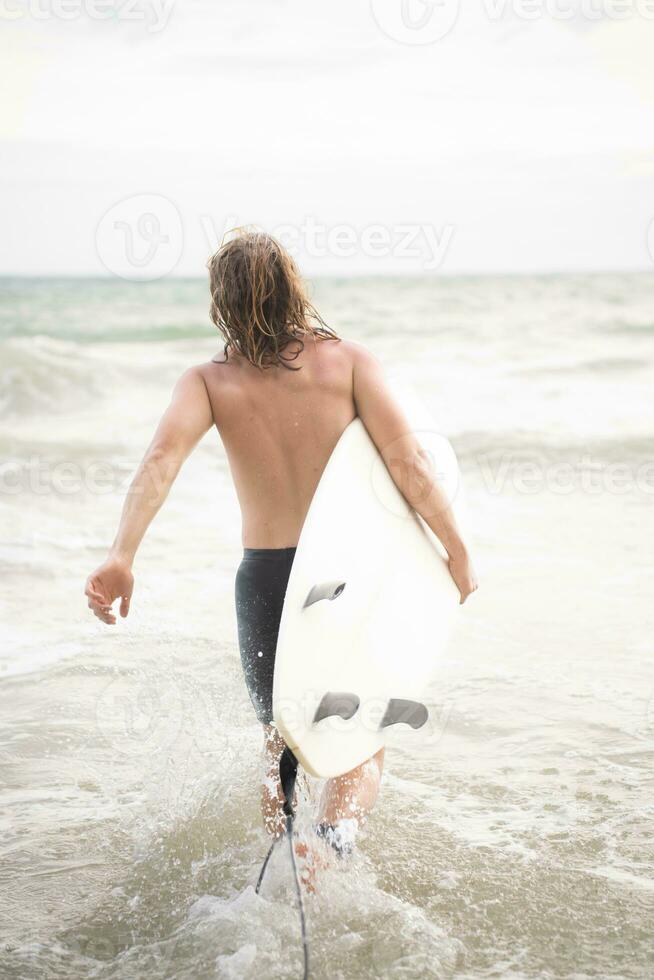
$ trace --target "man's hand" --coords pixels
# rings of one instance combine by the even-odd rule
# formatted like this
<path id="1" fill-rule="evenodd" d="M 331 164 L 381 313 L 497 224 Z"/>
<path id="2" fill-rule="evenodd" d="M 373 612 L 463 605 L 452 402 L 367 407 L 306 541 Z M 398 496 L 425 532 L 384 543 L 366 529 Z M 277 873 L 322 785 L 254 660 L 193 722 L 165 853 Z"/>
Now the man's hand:
<path id="1" fill-rule="evenodd" d="M 89 607 L 97 618 L 109 625 L 116 624 L 116 618 L 112 610 L 112 603 L 120 597 L 120 615 L 125 618 L 128 614 L 134 581 L 130 563 L 123 559 L 117 558 L 109 558 L 87 579 L 85 589 Z"/>
<path id="2" fill-rule="evenodd" d="M 469 595 L 478 589 L 478 579 L 470 557 L 466 551 L 449 555 L 448 565 L 451 576 L 460 593 L 460 604 L 463 604 Z"/>

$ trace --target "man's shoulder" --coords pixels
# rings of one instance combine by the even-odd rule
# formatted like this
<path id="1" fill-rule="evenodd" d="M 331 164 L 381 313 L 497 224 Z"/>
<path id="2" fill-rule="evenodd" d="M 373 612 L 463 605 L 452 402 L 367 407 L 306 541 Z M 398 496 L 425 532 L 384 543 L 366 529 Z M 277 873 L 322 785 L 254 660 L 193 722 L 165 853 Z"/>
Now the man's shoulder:
<path id="1" fill-rule="evenodd" d="M 366 346 L 360 342 L 345 338 L 339 337 L 337 342 L 329 341 L 323 341 L 318 345 L 319 349 L 322 347 L 339 354 L 343 357 L 353 360 L 364 358 L 367 356 L 372 356 Z"/>
<path id="2" fill-rule="evenodd" d="M 196 377 L 201 378 L 205 381 L 209 378 L 214 378 L 225 373 L 225 369 L 230 362 L 223 353 L 217 353 L 211 360 L 201 363 L 189 368 L 189 373 L 194 373 Z"/>
<path id="3" fill-rule="evenodd" d="M 228 374 L 224 369 L 225 362 L 219 359 L 208 361 L 191 366 L 184 371 L 177 383 L 178 388 L 204 397 L 223 388 Z"/>
<path id="4" fill-rule="evenodd" d="M 343 339 L 339 346 L 342 346 L 343 353 L 351 363 L 353 367 L 359 365 L 376 362 L 376 359 L 370 350 L 363 344 L 357 341 Z"/>

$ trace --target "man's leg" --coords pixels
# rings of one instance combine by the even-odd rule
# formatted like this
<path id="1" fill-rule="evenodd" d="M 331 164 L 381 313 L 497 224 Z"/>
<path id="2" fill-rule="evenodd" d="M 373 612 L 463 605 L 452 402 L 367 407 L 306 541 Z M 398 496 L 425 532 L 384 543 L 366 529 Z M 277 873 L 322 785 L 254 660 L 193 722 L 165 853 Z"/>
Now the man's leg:
<path id="1" fill-rule="evenodd" d="M 367 761 L 344 775 L 329 780 L 324 788 L 320 809 L 320 824 L 334 828 L 338 843 L 342 844 L 343 820 L 353 820 L 347 841 L 352 841 L 355 834 L 375 804 L 379 791 L 384 758 L 384 748 Z M 271 836 L 278 836 L 284 833 L 283 795 L 279 778 L 279 762 L 285 743 L 274 725 L 264 725 L 264 771 L 261 796 L 261 804 L 264 827 Z M 296 855 L 304 861 L 300 877 L 309 891 L 314 891 L 316 871 L 325 865 L 317 851 L 302 840 L 295 842 Z"/>
<path id="2" fill-rule="evenodd" d="M 279 778 L 279 763 L 285 744 L 278 731 L 274 725 L 264 725 L 264 769 L 261 796 L 261 804 L 264 827 L 269 834 L 276 836 L 284 832 L 285 826 L 285 818 L 283 812 L 283 795 Z"/>
<path id="3" fill-rule="evenodd" d="M 360 827 L 376 802 L 379 792 L 384 759 L 384 750 L 382 747 L 375 755 L 359 766 L 344 775 L 328 780 L 323 793 L 320 811 L 320 823 L 336 827 L 342 820 L 353 820 L 355 830 Z"/>

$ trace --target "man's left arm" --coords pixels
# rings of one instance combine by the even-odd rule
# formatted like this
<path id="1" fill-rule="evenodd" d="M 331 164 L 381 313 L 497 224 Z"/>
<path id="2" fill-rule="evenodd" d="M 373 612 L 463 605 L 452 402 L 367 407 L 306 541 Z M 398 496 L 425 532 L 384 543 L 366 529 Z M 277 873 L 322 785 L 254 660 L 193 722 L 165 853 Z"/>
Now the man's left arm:
<path id="1" fill-rule="evenodd" d="M 204 381 L 198 368 L 192 368 L 181 377 L 174 390 L 170 404 L 162 417 L 151 442 L 129 488 L 122 512 L 118 532 L 105 562 L 88 577 L 85 588 L 89 607 L 99 619 L 108 624 L 115 624 L 116 620 L 111 607 L 116 599 L 121 598 L 120 613 L 124 618 L 128 613 L 133 587 L 132 564 L 138 548 L 148 527 L 163 503 L 183 463 L 213 423 L 211 406 Z"/>

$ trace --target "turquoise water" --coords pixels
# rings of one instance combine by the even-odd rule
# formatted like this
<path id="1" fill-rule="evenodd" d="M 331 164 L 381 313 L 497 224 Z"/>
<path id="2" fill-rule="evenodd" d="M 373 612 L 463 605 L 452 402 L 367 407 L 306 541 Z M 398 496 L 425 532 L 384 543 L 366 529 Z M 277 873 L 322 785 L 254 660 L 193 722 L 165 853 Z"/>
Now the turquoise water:
<path id="1" fill-rule="evenodd" d="M 654 715 L 652 544 L 654 537 L 654 275 L 319 280 L 313 286 L 314 300 L 332 327 L 373 347 L 397 382 L 414 390 L 452 440 L 462 466 L 482 582 L 429 692 L 433 715 L 427 733 L 393 735 L 382 795 L 352 867 L 328 872 L 308 908 L 314 977 L 647 977 L 654 973 L 653 791 Z M 124 491 L 178 374 L 218 348 L 203 281 L 5 280 L 0 283 L 0 508 L 3 644 L 0 654 L 1 977 L 297 977 L 301 958 L 289 871 L 280 855 L 262 899 L 252 893 L 266 844 L 258 820 L 258 732 L 243 685 L 236 648 L 232 588 L 240 548 L 237 506 L 222 448 L 212 432 L 190 460 L 138 556 L 133 613 L 112 632 L 90 618 L 81 593 L 85 576 L 101 559 L 112 536 Z"/>

